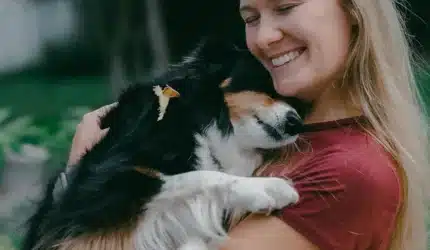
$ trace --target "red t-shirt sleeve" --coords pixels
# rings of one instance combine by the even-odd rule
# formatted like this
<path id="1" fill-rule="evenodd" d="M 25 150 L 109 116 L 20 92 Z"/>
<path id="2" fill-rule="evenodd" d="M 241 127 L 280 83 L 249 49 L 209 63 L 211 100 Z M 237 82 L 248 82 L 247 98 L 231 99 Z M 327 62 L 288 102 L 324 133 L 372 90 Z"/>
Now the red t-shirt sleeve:
<path id="1" fill-rule="evenodd" d="M 311 157 L 298 162 L 293 170 L 288 173 L 282 173 L 282 171 L 269 175 L 288 177 L 292 180 L 300 195 L 299 203 L 288 207 L 279 212 L 278 216 L 290 226 L 303 235 L 322 250 L 352 249 L 357 250 L 378 250 L 387 249 L 400 202 L 400 186 L 394 166 L 388 156 L 379 150 L 364 150 L 360 152 L 345 150 L 341 148 L 329 148 L 316 153 Z"/>

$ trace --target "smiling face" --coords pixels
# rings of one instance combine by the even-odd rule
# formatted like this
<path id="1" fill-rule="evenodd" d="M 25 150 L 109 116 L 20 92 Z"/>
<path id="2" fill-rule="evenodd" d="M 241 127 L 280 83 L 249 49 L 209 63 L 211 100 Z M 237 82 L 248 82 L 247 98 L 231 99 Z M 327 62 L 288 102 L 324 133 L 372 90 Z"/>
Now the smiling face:
<path id="1" fill-rule="evenodd" d="M 240 13 L 245 23 L 246 39 L 247 45 L 252 54 L 259 60 L 270 73 L 276 90 L 280 95 L 293 96 L 309 100 L 317 100 L 333 81 L 335 76 L 342 72 L 349 49 L 351 25 L 347 16 L 340 4 L 340 0 L 240 0 Z"/>

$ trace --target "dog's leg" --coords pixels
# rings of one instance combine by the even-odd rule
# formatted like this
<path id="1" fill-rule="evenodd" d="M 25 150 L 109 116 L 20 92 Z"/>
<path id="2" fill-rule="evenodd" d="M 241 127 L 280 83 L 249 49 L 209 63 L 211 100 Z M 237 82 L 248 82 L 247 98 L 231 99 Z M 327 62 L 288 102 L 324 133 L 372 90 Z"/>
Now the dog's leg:
<path id="1" fill-rule="evenodd" d="M 235 176 L 220 172 L 203 170 L 205 171 L 196 171 L 170 176 L 165 176 L 162 191 L 154 200 L 173 199 L 176 197 L 185 197 L 196 194 L 207 193 L 214 197 L 224 201 L 225 208 L 230 209 L 240 208 L 250 212 L 257 212 L 262 210 L 279 209 L 297 201 L 299 197 L 298 194 L 289 181 L 281 178 L 273 177 L 245 177 Z"/>
<path id="2" fill-rule="evenodd" d="M 174 246 L 182 246 L 182 249 L 210 249 L 209 245 L 221 243 L 227 235 L 222 226 L 223 211 L 234 209 L 253 212 L 284 207 L 298 199 L 297 193 L 288 181 L 280 178 L 264 177 L 240 177 L 216 171 L 205 171 L 201 170 L 170 176 L 162 176 L 163 182 L 161 191 L 147 204 L 144 218 L 139 227 L 136 237 L 138 249 L 160 249 L 170 249 Z M 196 240 L 188 241 L 196 237 L 204 240 Z M 209 241 L 206 246 L 204 241 Z"/>

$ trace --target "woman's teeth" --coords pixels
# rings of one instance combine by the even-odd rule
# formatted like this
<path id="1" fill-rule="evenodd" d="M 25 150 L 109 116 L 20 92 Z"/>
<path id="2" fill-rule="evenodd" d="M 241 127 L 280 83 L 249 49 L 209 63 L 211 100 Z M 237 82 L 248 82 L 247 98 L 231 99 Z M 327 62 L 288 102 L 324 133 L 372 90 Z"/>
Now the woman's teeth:
<path id="1" fill-rule="evenodd" d="M 272 59 L 272 64 L 275 66 L 280 66 L 290 62 L 300 56 L 303 51 L 304 50 L 295 50 L 283 55 L 276 58 Z"/>

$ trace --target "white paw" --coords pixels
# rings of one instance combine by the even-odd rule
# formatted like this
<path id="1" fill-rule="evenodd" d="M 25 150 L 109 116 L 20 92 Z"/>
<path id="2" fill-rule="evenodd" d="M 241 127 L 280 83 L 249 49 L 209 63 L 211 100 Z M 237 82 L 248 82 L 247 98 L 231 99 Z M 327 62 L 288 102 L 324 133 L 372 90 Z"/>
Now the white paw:
<path id="1" fill-rule="evenodd" d="M 234 184 L 232 188 L 231 199 L 233 206 L 237 206 L 250 212 L 260 212 L 264 211 L 269 212 L 275 209 L 281 209 L 290 204 L 298 202 L 299 195 L 290 182 L 282 178 L 270 177 L 252 177 L 241 180 Z"/>
<path id="2" fill-rule="evenodd" d="M 198 238 L 195 238 L 188 240 L 186 243 L 181 246 L 178 250 L 207 250 L 209 249 L 207 245 L 202 239 Z"/>

